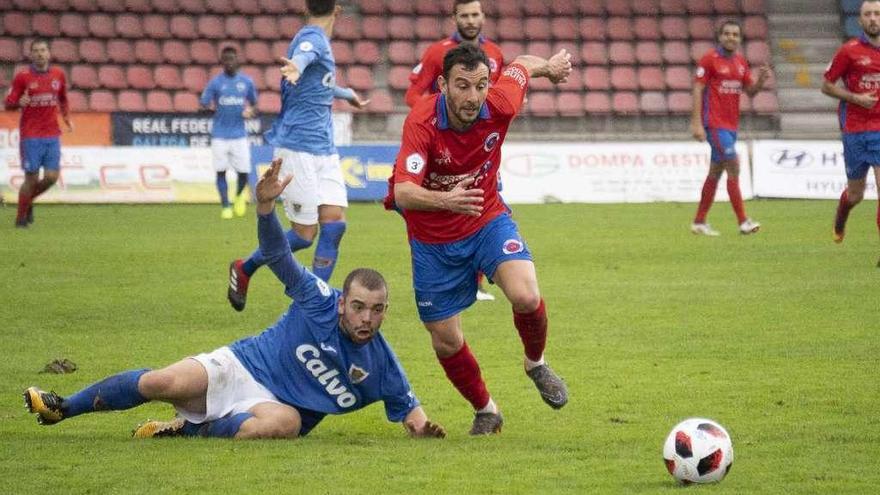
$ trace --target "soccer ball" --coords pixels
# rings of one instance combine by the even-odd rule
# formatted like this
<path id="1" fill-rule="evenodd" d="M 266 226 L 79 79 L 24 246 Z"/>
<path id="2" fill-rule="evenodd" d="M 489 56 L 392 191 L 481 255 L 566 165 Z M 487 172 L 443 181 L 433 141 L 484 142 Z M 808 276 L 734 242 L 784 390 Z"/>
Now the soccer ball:
<path id="1" fill-rule="evenodd" d="M 663 455 L 668 471 L 675 479 L 684 484 L 719 482 L 726 476 L 732 466 L 733 458 L 733 450 L 731 438 L 725 429 L 719 423 L 703 418 L 691 418 L 683 421 L 674 427 L 666 438 L 663 450 Z"/>

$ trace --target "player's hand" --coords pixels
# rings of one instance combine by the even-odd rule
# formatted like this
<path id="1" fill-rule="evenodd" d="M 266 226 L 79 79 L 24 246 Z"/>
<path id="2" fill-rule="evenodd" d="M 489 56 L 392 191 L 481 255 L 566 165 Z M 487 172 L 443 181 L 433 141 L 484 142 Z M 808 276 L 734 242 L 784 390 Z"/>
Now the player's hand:
<path id="1" fill-rule="evenodd" d="M 66 117 L 62 117 L 64 124 L 65 122 L 66 129 L 69 133 L 74 131 L 74 127 L 73 123 L 69 117 L 65 116 Z"/>
<path id="2" fill-rule="evenodd" d="M 704 142 L 706 139 L 706 134 L 705 130 L 701 125 L 697 124 L 691 124 L 691 133 L 694 139 L 700 142 Z"/>
<path id="3" fill-rule="evenodd" d="M 762 82 L 766 81 L 771 75 L 771 69 L 768 64 L 764 64 L 758 68 L 758 80 Z"/>
<path id="4" fill-rule="evenodd" d="M 571 54 L 565 49 L 561 49 L 558 53 L 554 54 L 548 61 L 548 69 L 549 73 L 548 78 L 552 83 L 557 84 L 566 82 L 572 71 L 571 58 Z"/>
<path id="5" fill-rule="evenodd" d="M 278 60 L 282 63 L 281 72 L 282 76 L 292 85 L 296 85 L 301 75 L 300 71 L 292 60 L 283 57 Z"/>
<path id="6" fill-rule="evenodd" d="M 272 162 L 269 168 L 263 175 L 257 183 L 255 193 L 258 204 L 257 209 L 259 214 L 266 214 L 274 211 L 274 201 L 283 191 L 292 180 L 294 176 L 289 176 L 279 180 L 279 175 L 282 162 L 282 158 L 276 158 Z"/>
<path id="7" fill-rule="evenodd" d="M 439 424 L 430 421 L 426 421 L 421 430 L 415 434 L 416 436 L 426 438 L 446 438 L 446 432 L 443 426 Z"/>
<path id="8" fill-rule="evenodd" d="M 30 96 L 28 91 L 26 90 L 20 98 L 18 104 L 20 107 L 24 107 L 28 106 L 31 100 Z"/>
<path id="9" fill-rule="evenodd" d="M 470 177 L 460 182 L 451 190 L 446 193 L 442 201 L 442 208 L 457 213 L 476 217 L 480 216 L 483 210 L 484 190 L 477 188 L 471 188 L 476 181 L 476 177 Z"/>
<path id="10" fill-rule="evenodd" d="M 253 107 L 246 107 L 242 113 L 242 117 L 246 119 L 249 119 L 254 117 L 255 113 L 255 111 Z"/>
<path id="11" fill-rule="evenodd" d="M 354 99 L 348 100 L 351 105 L 357 109 L 362 109 L 366 107 L 370 103 L 371 99 L 362 99 L 358 93 L 353 90 L 351 91 L 354 95 Z"/>
<path id="12" fill-rule="evenodd" d="M 853 93 L 852 98 L 852 102 L 858 105 L 867 109 L 870 109 L 874 107 L 878 100 L 878 98 L 875 94 L 867 93 Z"/>

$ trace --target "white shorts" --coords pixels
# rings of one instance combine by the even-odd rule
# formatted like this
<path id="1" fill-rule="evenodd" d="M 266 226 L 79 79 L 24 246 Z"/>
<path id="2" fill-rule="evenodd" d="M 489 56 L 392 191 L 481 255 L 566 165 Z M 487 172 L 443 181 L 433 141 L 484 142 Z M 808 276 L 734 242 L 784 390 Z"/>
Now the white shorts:
<path id="1" fill-rule="evenodd" d="M 212 352 L 200 354 L 190 358 L 202 364 L 208 375 L 208 386 L 206 396 L 206 413 L 192 412 L 176 407 L 179 414 L 192 423 L 199 424 L 215 420 L 229 415 L 233 415 L 249 411 L 254 406 L 261 403 L 281 403 L 274 394 L 261 384 L 256 381 L 228 347 L 224 346 Z"/>
<path id="2" fill-rule="evenodd" d="M 348 207 L 347 193 L 338 155 L 314 155 L 282 148 L 275 148 L 273 157 L 283 159 L 280 177 L 293 175 L 294 179 L 281 194 L 282 201 L 288 219 L 301 225 L 314 225 L 318 223 L 318 206 L 327 205 Z"/>
<path id="3" fill-rule="evenodd" d="M 249 173 L 251 166 L 250 152 L 248 139 L 246 137 L 237 139 L 230 139 L 212 138 L 211 145 L 214 169 L 218 172 L 226 172 L 230 167 L 238 173 Z"/>

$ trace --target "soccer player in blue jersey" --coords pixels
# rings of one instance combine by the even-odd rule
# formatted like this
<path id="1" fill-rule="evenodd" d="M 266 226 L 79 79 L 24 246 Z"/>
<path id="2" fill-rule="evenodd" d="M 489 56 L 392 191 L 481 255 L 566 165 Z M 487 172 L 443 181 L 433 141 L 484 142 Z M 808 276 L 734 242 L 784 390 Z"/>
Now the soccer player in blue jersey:
<path id="1" fill-rule="evenodd" d="M 334 0 L 306 0 L 310 21 L 293 38 L 282 68 L 282 106 L 280 115 L 266 135 L 267 141 L 275 147 L 274 157 L 283 159 L 283 173 L 296 177 L 296 181 L 281 196 L 292 228 L 286 235 L 293 251 L 309 247 L 317 235 L 318 240 L 314 255 L 312 272 L 324 281 L 329 281 L 337 260 L 340 242 L 346 228 L 344 211 L 347 206 L 347 193 L 334 140 L 331 108 L 334 97 L 344 99 L 358 109 L 369 103 L 350 89 L 337 87 L 335 81 L 336 68 L 330 42 L 335 21 L 341 10 Z M 235 260 L 230 264 L 228 298 L 233 308 L 239 311 L 244 310 L 249 279 L 266 260 L 259 249 L 246 260 Z"/>
<path id="2" fill-rule="evenodd" d="M 256 187 L 259 243 L 268 265 L 285 286 L 285 293 L 295 301 L 278 321 L 259 335 L 248 337 L 209 353 L 188 358 L 160 370 L 137 369 L 114 375 L 65 398 L 32 386 L 24 392 L 25 403 L 41 424 L 48 425 L 88 412 L 128 409 L 152 400 L 170 402 L 180 415 L 172 421 L 147 421 L 134 430 L 135 437 L 194 436 L 249 438 L 292 438 L 306 435 L 328 414 L 350 413 L 377 401 L 383 401 L 388 420 L 402 423 L 411 436 L 444 437 L 443 427 L 429 421 L 412 391 L 399 360 L 378 330 L 386 314 L 388 295 L 385 281 L 379 272 L 364 268 L 350 272 L 340 293 L 296 263 L 274 211 L 275 200 L 292 178 L 279 182 L 281 159 L 276 159 Z"/>
<path id="3" fill-rule="evenodd" d="M 216 183 L 222 207 L 221 218 L 232 219 L 233 209 L 236 216 L 244 216 L 246 212 L 247 198 L 243 191 L 248 182 L 248 176 L 251 166 L 250 153 L 245 126 L 245 119 L 254 117 L 254 107 L 257 102 L 257 95 L 254 83 L 251 78 L 239 72 L 238 52 L 234 47 L 228 46 L 221 51 L 221 61 L 224 70 L 210 81 L 200 97 L 200 104 L 204 110 L 214 111 L 211 145 L 216 176 Z M 231 166 L 237 172 L 237 185 L 234 207 L 230 205 L 226 173 Z"/>

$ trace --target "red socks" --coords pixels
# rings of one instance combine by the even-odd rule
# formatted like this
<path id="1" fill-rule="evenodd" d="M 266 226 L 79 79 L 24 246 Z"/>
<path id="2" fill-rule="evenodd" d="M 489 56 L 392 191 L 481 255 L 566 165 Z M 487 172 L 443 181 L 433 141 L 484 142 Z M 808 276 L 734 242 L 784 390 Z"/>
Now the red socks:
<path id="1" fill-rule="evenodd" d="M 837 233 L 841 233 L 844 231 L 848 216 L 853 206 L 849 203 L 848 192 L 845 188 L 841 195 L 836 213 L 834 229 Z M 878 211 L 878 216 L 880 216 L 880 211 Z M 877 222 L 880 222 L 879 218 Z"/>
<path id="2" fill-rule="evenodd" d="M 728 177 L 727 182 L 727 189 L 732 207 L 737 217 L 739 224 L 742 224 L 747 218 L 745 212 L 741 191 L 739 185 L 739 177 Z"/>
<path id="3" fill-rule="evenodd" d="M 546 343 L 548 322 L 547 318 L 544 300 L 542 299 L 537 309 L 530 313 L 521 313 L 513 312 L 514 324 L 517 329 L 524 347 L 526 357 L 532 361 L 538 361 L 542 358 Z"/>
<path id="4" fill-rule="evenodd" d="M 465 342 L 460 350 L 453 355 L 446 358 L 437 357 L 448 378 L 464 398 L 469 401 L 475 410 L 479 410 L 485 407 L 489 402 L 490 396 L 483 381 L 478 363 Z"/>
<path id="5" fill-rule="evenodd" d="M 50 182 L 44 179 L 37 182 L 32 192 L 31 199 L 31 203 L 35 199 L 40 195 L 49 189 L 55 182 Z"/>
<path id="6" fill-rule="evenodd" d="M 717 188 L 718 183 L 718 179 L 710 176 L 707 176 L 702 189 L 701 198 L 696 216 L 693 222 L 699 224 L 705 223 L 706 216 L 713 203 Z"/>
<path id="7" fill-rule="evenodd" d="M 18 199 L 18 203 L 16 221 L 23 221 L 26 217 L 29 208 L 32 202 L 32 198 L 30 194 L 25 194 L 20 190 Z"/>

